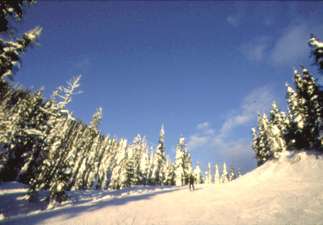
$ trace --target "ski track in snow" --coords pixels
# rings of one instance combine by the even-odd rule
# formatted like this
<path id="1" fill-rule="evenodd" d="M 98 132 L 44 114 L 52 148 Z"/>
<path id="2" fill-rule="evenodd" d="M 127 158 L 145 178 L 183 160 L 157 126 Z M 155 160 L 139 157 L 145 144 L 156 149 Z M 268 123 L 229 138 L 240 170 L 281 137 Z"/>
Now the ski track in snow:
<path id="1" fill-rule="evenodd" d="M 71 200 L 56 209 L 39 211 L 46 206 L 40 204 L 36 205 L 27 202 L 23 196 L 27 189 L 21 184 L 13 182 L 0 184 L 0 211 L 10 219 L 0 219 L 0 224 L 31 225 L 29 224 L 73 225 L 188 225 L 224 225 L 228 224 L 237 225 L 323 225 L 323 157 L 315 153 L 303 153 L 284 155 L 280 160 L 266 163 L 260 167 L 230 183 L 221 185 L 198 185 L 196 191 L 190 192 L 187 187 L 146 187 L 140 186 L 118 191 L 88 191 L 70 192 Z"/>

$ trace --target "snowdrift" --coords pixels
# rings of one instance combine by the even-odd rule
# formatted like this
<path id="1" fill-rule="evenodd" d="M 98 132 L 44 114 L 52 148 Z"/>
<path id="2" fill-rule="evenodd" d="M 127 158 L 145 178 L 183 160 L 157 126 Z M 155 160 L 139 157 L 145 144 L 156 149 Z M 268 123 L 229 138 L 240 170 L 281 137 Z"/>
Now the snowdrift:
<path id="1" fill-rule="evenodd" d="M 287 153 L 278 160 L 271 161 L 230 183 L 222 185 L 199 185 L 196 191 L 190 192 L 187 187 L 178 188 L 170 187 L 135 187 L 127 190 L 117 191 L 98 191 L 76 192 L 70 193 L 72 201 L 54 210 L 35 211 L 37 207 L 26 202 L 23 198 L 26 188 L 18 184 L 0 184 L 0 209 L 5 216 L 12 216 L 7 219 L 3 219 L 0 223 L 5 224 L 15 224 L 20 225 L 24 224 L 85 225 L 99 225 L 103 224 L 112 225 L 223 225 L 231 224 L 250 225 L 323 225 L 323 156 L 313 152 Z"/>

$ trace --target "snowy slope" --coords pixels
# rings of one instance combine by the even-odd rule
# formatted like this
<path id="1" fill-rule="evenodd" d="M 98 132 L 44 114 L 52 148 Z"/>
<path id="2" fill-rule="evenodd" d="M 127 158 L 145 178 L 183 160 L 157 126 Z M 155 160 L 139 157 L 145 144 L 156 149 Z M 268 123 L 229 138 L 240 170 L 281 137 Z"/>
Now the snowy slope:
<path id="1" fill-rule="evenodd" d="M 215 185 L 200 185 L 195 192 L 191 192 L 185 188 L 152 188 L 136 187 L 127 191 L 105 192 L 98 191 L 74 193 L 72 195 L 73 203 L 54 210 L 35 213 L 33 215 L 12 217 L 12 219 L 2 221 L 3 224 L 44 224 L 65 225 L 69 224 L 78 225 L 99 225 L 103 224 L 120 225 L 162 225 L 166 224 L 183 225 L 218 225 L 231 224 L 260 225 L 323 225 L 323 157 L 315 154 L 303 153 L 292 155 L 287 155 L 274 162 L 269 162 L 229 184 L 219 186 Z M 15 202 L 26 208 L 21 197 L 25 189 L 8 188 L 3 184 L 0 188 L 0 208 L 6 216 L 9 212 L 3 209 L 8 208 L 8 203 L 1 201 L 6 197 L 8 202 L 8 194 L 18 198 Z M 11 215 L 19 213 L 19 205 L 12 202 Z M 19 184 L 10 184 L 14 186 Z"/>

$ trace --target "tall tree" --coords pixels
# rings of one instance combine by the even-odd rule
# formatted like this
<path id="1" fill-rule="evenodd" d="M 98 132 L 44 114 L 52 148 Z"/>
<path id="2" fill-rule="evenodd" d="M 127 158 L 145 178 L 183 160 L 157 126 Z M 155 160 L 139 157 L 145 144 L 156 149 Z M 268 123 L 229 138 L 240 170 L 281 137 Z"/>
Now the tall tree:
<path id="1" fill-rule="evenodd" d="M 319 64 L 321 69 L 323 69 L 323 42 L 321 42 L 318 38 L 313 35 L 312 35 L 308 42 L 309 44 L 312 48 L 312 54 L 314 55 L 316 63 Z"/>
<path id="2" fill-rule="evenodd" d="M 212 177 L 211 168 L 211 164 L 209 161 L 206 174 L 205 183 L 210 184 L 212 183 Z"/>
<path id="3" fill-rule="evenodd" d="M 289 126 L 289 122 L 288 118 L 285 113 L 280 111 L 279 108 L 275 102 L 272 104 L 272 108 L 270 112 L 270 120 L 268 129 L 269 135 L 268 133 L 269 139 L 270 149 L 271 149 L 273 157 L 278 158 L 280 153 L 286 150 L 286 148 L 287 148 L 285 139 L 287 127 Z"/>
<path id="4" fill-rule="evenodd" d="M 158 143 L 155 154 L 154 155 L 153 166 L 152 175 L 152 179 L 155 184 L 160 184 L 160 186 L 165 178 L 166 158 L 165 144 L 164 143 L 165 135 L 164 126 L 162 125 L 160 130 L 160 134 Z"/>
<path id="5" fill-rule="evenodd" d="M 217 184 L 221 183 L 220 175 L 219 171 L 218 164 L 215 164 L 215 168 L 214 166 L 215 170 L 214 177 L 214 183 Z"/>
<path id="6" fill-rule="evenodd" d="M 289 113 L 291 124 L 289 131 L 288 137 L 292 140 L 293 147 L 298 149 L 303 148 L 316 148 L 320 146 L 319 133 L 320 126 L 321 120 L 321 108 L 319 100 L 319 89 L 317 84 L 313 76 L 309 74 L 307 69 L 303 68 L 302 72 L 295 70 L 295 74 L 294 78 L 295 82 L 295 90 L 289 86 L 287 88 L 287 96 L 289 109 Z"/>
<path id="7" fill-rule="evenodd" d="M 185 185 L 188 183 L 188 179 L 191 172 L 192 174 L 192 166 L 191 157 L 188 151 L 187 150 L 184 137 L 180 137 L 178 143 L 176 147 L 176 156 L 175 165 L 176 185 L 178 186 Z"/>
<path id="8" fill-rule="evenodd" d="M 23 14 L 24 7 L 36 2 L 33 0 L 2 0 L 0 3 L 0 33 L 6 32 L 10 31 L 11 28 L 10 23 L 10 19 L 13 18 L 17 21 L 21 21 Z"/>
<path id="9" fill-rule="evenodd" d="M 66 158 L 68 154 L 68 140 L 72 134 L 71 133 L 75 127 L 74 119 L 69 111 L 65 109 L 66 105 L 71 102 L 71 99 L 74 93 L 79 86 L 79 76 L 71 80 L 66 87 L 59 87 L 53 94 L 52 100 L 47 102 L 42 110 L 48 114 L 47 130 L 45 132 L 45 140 L 46 146 L 43 150 L 45 158 L 41 165 L 36 173 L 35 177 L 31 180 L 30 193 L 31 199 L 37 191 L 44 189 L 49 189 L 50 193 L 49 200 L 49 207 L 54 206 L 58 202 L 63 201 L 66 197 L 65 191 L 68 187 L 68 183 L 71 173 Z"/>
<path id="10" fill-rule="evenodd" d="M 196 183 L 199 184 L 203 183 L 203 181 L 202 172 L 199 164 L 198 162 L 193 172 L 195 179 Z"/>

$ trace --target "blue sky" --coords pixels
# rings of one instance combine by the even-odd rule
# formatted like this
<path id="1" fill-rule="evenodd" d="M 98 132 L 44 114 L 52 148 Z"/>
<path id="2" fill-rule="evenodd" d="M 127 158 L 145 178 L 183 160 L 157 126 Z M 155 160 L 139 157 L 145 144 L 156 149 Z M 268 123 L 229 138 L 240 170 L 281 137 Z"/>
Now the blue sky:
<path id="1" fill-rule="evenodd" d="M 323 36 L 323 2 L 193 2 L 177 1 L 150 2 L 60 1 L 39 1 L 36 5 L 28 9 L 23 22 L 17 27 L 19 31 L 26 31 L 38 25 L 43 27 L 43 33 L 39 41 L 39 45 L 23 56 L 23 66 L 14 79 L 25 86 L 34 88 L 45 87 L 46 97 L 58 86 L 63 84 L 75 75 L 82 74 L 81 89 L 83 93 L 75 96 L 69 107 L 77 117 L 88 122 L 98 106 L 103 107 L 104 119 L 101 127 L 102 132 L 131 140 L 138 133 L 145 135 L 153 146 L 157 143 L 161 123 L 165 124 L 167 152 L 170 156 L 174 156 L 175 146 L 180 135 L 185 137 L 194 162 L 198 161 L 204 166 L 208 161 L 233 163 L 244 171 L 250 170 L 256 165 L 250 148 L 251 138 L 250 128 L 256 125 L 257 112 L 267 112 L 274 99 L 285 109 L 285 82 L 292 82 L 292 68 L 301 65 L 309 66 L 314 73 L 316 69 L 311 67 L 310 51 L 306 43 L 311 32 Z"/>

